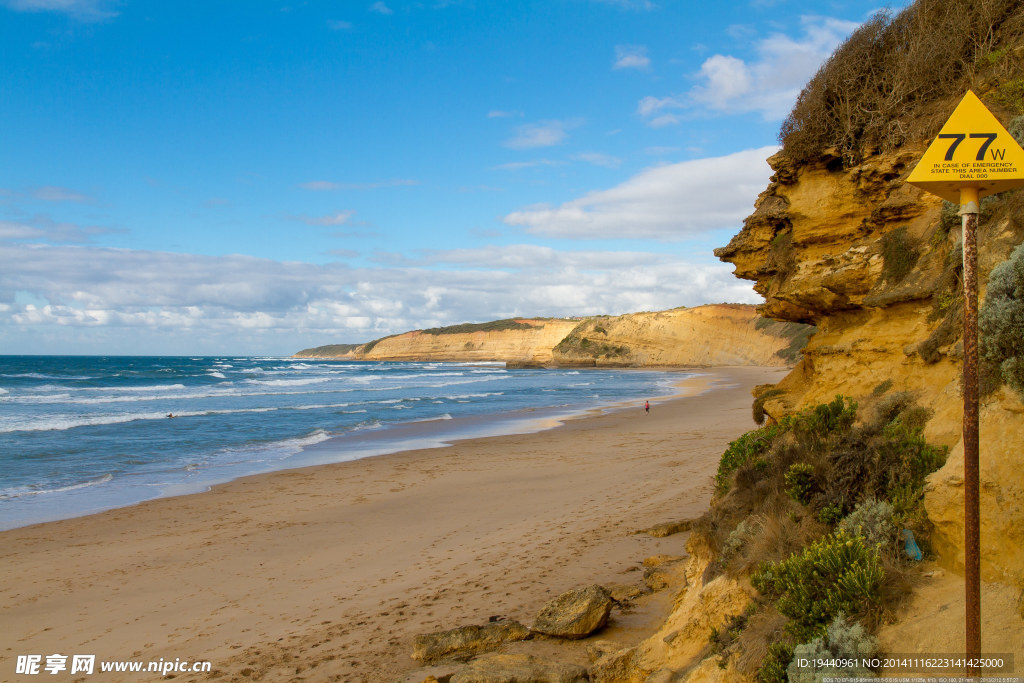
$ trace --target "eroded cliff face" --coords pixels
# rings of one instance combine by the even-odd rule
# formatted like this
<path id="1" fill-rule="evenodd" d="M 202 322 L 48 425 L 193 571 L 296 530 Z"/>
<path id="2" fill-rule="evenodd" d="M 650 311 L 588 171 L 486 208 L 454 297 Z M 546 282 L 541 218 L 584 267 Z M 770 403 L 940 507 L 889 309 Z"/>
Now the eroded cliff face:
<path id="1" fill-rule="evenodd" d="M 523 319 L 514 321 L 516 328 L 434 334 L 420 330 L 408 332 L 354 347 L 343 354 L 331 356 L 317 349 L 303 351 L 295 355 L 306 357 L 343 357 L 357 360 L 378 361 L 498 361 L 546 364 L 552 362 L 552 348 L 576 327 L 579 321 L 560 319 Z"/>
<path id="2" fill-rule="evenodd" d="M 581 324 L 554 349 L 554 361 L 564 365 L 589 363 L 599 366 L 724 366 L 741 365 L 784 366 L 787 362 L 785 351 L 796 342 L 797 349 L 803 343 L 802 326 L 778 326 L 761 318 L 752 305 L 720 304 L 658 312 L 637 313 L 614 317 L 593 318 Z"/>
<path id="3" fill-rule="evenodd" d="M 779 415 L 844 394 L 868 404 L 874 396 L 887 391 L 911 391 L 919 403 L 935 412 L 924 433 L 928 440 L 952 447 L 946 465 L 930 477 L 924 502 L 935 528 L 933 543 L 941 563 L 955 571 L 963 571 L 963 513 L 960 373 L 962 353 L 959 311 L 959 218 L 942 212 L 942 202 L 903 182 L 924 148 L 906 147 L 897 153 L 872 157 L 858 167 L 843 170 L 837 160 L 827 159 L 797 168 L 781 153 L 769 160 L 776 173 L 739 234 L 715 254 L 736 266 L 736 276 L 756 281 L 755 289 L 767 299 L 762 314 L 776 319 L 814 323 L 818 328 L 793 371 L 777 386 L 786 392 L 766 402 L 768 415 Z M 981 410 L 982 578 L 1024 588 L 1024 403 L 1004 388 L 985 399 Z M 979 279 L 983 288 L 992 268 L 1005 259 L 1024 234 L 1012 211 L 995 207 L 979 226 Z"/>
<path id="4" fill-rule="evenodd" d="M 322 347 L 299 352 L 296 357 L 326 357 L 376 361 L 501 361 L 516 364 L 611 367 L 676 367 L 748 365 L 782 366 L 795 360 L 809 330 L 803 326 L 765 320 L 759 316 L 754 306 L 734 304 L 716 304 L 687 309 L 629 314 L 620 316 L 598 316 L 584 320 L 544 319 L 522 319 L 489 325 L 504 328 L 459 331 L 464 325 L 442 331 L 414 331 L 355 346 Z"/>

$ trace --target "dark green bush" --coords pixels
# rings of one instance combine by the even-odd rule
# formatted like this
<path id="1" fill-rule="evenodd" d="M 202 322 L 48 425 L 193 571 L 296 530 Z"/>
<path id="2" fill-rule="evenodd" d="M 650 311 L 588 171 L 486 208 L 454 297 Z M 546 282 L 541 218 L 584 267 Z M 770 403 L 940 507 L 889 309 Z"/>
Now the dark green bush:
<path id="1" fill-rule="evenodd" d="M 776 609 L 791 620 L 786 627 L 798 642 L 806 642 L 824 634 L 830 622 L 839 614 L 856 615 L 867 614 L 880 609 L 880 589 L 884 574 L 878 548 L 870 548 L 862 536 L 850 535 L 841 529 L 808 547 L 801 553 L 781 562 L 764 564 L 751 578 L 752 584 L 764 595 L 774 600 Z"/>
<path id="2" fill-rule="evenodd" d="M 722 494 L 729 489 L 731 476 L 739 467 L 751 461 L 756 457 L 765 453 L 772 444 L 776 436 L 782 432 L 783 428 L 778 425 L 772 425 L 748 432 L 729 444 L 727 450 L 723 453 L 715 479 L 716 489 Z"/>
<path id="3" fill-rule="evenodd" d="M 794 463 L 789 468 L 784 477 L 787 495 L 796 502 L 802 505 L 809 505 L 816 488 L 813 466 L 807 463 Z"/>
<path id="4" fill-rule="evenodd" d="M 788 665 L 793 658 L 794 650 L 794 645 L 784 641 L 774 641 L 767 647 L 767 653 L 757 674 L 757 680 L 761 683 L 787 683 L 788 679 L 787 672 Z"/>

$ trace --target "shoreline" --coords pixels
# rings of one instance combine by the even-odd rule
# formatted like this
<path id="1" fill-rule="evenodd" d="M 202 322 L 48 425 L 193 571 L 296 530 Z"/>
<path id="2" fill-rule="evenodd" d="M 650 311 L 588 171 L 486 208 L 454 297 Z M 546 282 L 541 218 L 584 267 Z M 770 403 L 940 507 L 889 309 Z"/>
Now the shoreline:
<path id="1" fill-rule="evenodd" d="M 91 515 L 159 499 L 209 491 L 212 487 L 250 476 L 357 460 L 411 450 L 445 447 L 460 440 L 532 433 L 557 427 L 567 421 L 628 406 L 634 402 L 592 397 L 590 402 L 517 408 L 512 411 L 393 421 L 378 425 L 328 433 L 321 429 L 305 434 L 294 434 L 267 445 L 296 450 L 281 457 L 264 458 L 257 456 L 232 462 L 195 466 L 139 477 L 137 472 L 124 471 L 114 475 L 97 471 L 91 479 L 61 488 L 15 495 L 7 500 L 0 500 L 0 531 Z M 662 400 L 673 395 L 680 380 L 671 379 L 672 374 L 683 374 L 688 377 L 701 372 L 699 368 L 664 367 L 656 369 L 635 369 L 664 375 L 652 389 L 651 400 Z M 498 365 L 494 363 L 472 363 L 469 365 Z"/>
<path id="2" fill-rule="evenodd" d="M 681 553 L 680 539 L 628 535 L 633 531 L 666 521 L 697 516 L 706 509 L 718 460 L 727 443 L 751 427 L 750 390 L 754 385 L 780 379 L 786 368 L 717 368 L 683 381 L 686 395 L 652 401 L 652 412 L 601 409 L 545 431 L 453 441 L 450 446 L 247 476 L 195 494 L 157 499 L 92 515 L 1 531 L 7 575 L 0 629 L 12 635 L 0 663 L 4 677 L 18 654 L 96 654 L 98 660 L 209 660 L 217 672 L 238 677 L 245 669 L 275 681 L 294 678 L 297 667 L 321 677 L 339 676 L 341 680 L 397 680 L 418 667 L 410 657 L 413 635 L 505 616 L 528 623 L 546 599 L 578 584 L 629 582 L 642 557 L 661 552 Z M 110 673 L 100 680 L 129 680 Z"/>

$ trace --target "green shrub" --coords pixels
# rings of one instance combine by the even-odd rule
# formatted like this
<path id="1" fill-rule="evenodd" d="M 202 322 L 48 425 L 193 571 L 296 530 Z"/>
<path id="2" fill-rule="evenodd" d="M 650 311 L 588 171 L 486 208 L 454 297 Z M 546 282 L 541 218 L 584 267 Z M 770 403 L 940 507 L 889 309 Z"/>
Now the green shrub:
<path id="1" fill-rule="evenodd" d="M 1014 249 L 1010 257 L 992 270 L 984 303 L 979 312 L 980 355 L 984 364 L 992 368 L 991 372 L 1024 397 L 1024 296 L 1024 243 Z"/>
<path id="2" fill-rule="evenodd" d="M 752 583 L 761 593 L 774 600 L 776 609 L 790 620 L 787 628 L 798 641 L 805 642 L 824 634 L 828 624 L 839 614 L 868 614 L 880 608 L 880 589 L 884 574 L 877 548 L 870 548 L 863 537 L 850 535 L 841 529 L 808 547 L 803 552 L 778 563 L 766 563 L 751 578 Z"/>
<path id="3" fill-rule="evenodd" d="M 789 468 L 784 477 L 787 495 L 796 502 L 802 505 L 809 505 L 816 489 L 813 466 L 807 463 L 794 463 Z"/>
<path id="4" fill-rule="evenodd" d="M 892 522 L 895 512 L 893 506 L 888 502 L 870 498 L 863 501 L 856 506 L 853 512 L 839 523 L 838 528 L 850 535 L 861 535 L 872 546 L 892 547 L 896 540 L 896 528 Z"/>
<path id="5" fill-rule="evenodd" d="M 787 683 L 787 665 L 793 659 L 794 646 L 784 641 L 775 641 L 769 644 L 766 655 L 757 674 L 757 680 L 761 683 Z"/>
<path id="6" fill-rule="evenodd" d="M 787 417 L 780 421 L 781 425 L 792 432 L 798 439 L 806 443 L 819 444 L 841 434 L 850 428 L 856 417 L 857 403 L 838 394 L 831 402 L 818 405 Z"/>
<path id="7" fill-rule="evenodd" d="M 816 517 L 821 523 L 832 526 L 842 519 L 843 513 L 842 506 L 832 503 L 823 506 L 817 513 Z"/>
<path id="8" fill-rule="evenodd" d="M 876 674 L 868 668 L 860 666 L 842 667 L 800 667 L 800 660 L 817 661 L 856 660 L 875 657 L 878 653 L 878 644 L 876 639 L 868 633 L 860 623 L 848 624 L 843 615 L 837 615 L 828 628 L 825 635 L 814 639 L 808 643 L 797 645 L 793 650 L 793 658 L 787 669 L 789 683 L 821 683 L 827 678 L 875 678 Z"/>
<path id="9" fill-rule="evenodd" d="M 998 86 L 989 96 L 994 101 L 1002 105 L 1018 114 L 1024 113 L 1024 79 L 1017 78 L 1007 81 Z"/>
<path id="10" fill-rule="evenodd" d="M 766 452 L 772 444 L 774 439 L 783 429 L 777 425 L 771 425 L 766 427 L 748 432 L 729 444 L 727 450 L 723 453 L 715 479 L 716 488 L 721 494 L 729 490 L 731 475 L 741 466 Z"/>

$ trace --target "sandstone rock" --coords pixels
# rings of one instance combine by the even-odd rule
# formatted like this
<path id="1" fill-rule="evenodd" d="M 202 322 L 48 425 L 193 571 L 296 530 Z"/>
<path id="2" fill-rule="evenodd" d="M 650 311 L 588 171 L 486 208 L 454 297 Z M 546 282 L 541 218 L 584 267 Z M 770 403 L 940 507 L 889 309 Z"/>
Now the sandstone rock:
<path id="1" fill-rule="evenodd" d="M 570 639 L 584 638 L 603 627 L 607 622 L 613 601 L 608 592 L 600 585 L 592 585 L 587 587 L 574 589 L 563 594 L 548 602 L 536 617 L 532 630 L 547 635 Z"/>
<path id="2" fill-rule="evenodd" d="M 621 644 L 606 640 L 598 640 L 593 642 L 588 642 L 586 646 L 586 651 L 591 662 L 596 662 L 606 655 L 620 651 L 623 648 Z"/>
<path id="3" fill-rule="evenodd" d="M 635 659 L 636 653 L 635 648 L 625 648 L 604 655 L 594 662 L 590 669 L 591 679 L 594 683 L 644 683 L 647 674 L 637 670 L 635 666 Z"/>
<path id="4" fill-rule="evenodd" d="M 685 559 L 685 556 L 662 554 L 650 556 L 642 560 L 642 565 L 646 568 L 654 568 L 669 564 L 674 564 Z"/>
<path id="5" fill-rule="evenodd" d="M 610 595 L 615 602 L 622 603 L 628 603 L 644 595 L 648 594 L 652 591 L 648 586 L 639 584 L 613 584 L 606 587 Z"/>
<path id="6" fill-rule="evenodd" d="M 731 617 L 743 612 L 750 600 L 749 589 L 729 577 L 721 576 L 702 586 L 697 581 L 678 597 L 673 610 L 657 632 L 638 645 L 630 665 L 634 676 L 643 681 L 641 674 L 648 675 L 662 669 L 684 671 L 696 664 L 707 644 L 712 628 L 719 628 Z M 702 575 L 711 559 L 699 542 L 692 542 L 687 546 L 693 556 L 686 564 L 685 571 L 692 577 Z"/>
<path id="7" fill-rule="evenodd" d="M 679 556 L 659 555 L 646 558 L 643 562 L 644 568 L 644 582 L 652 591 L 658 591 L 667 588 L 679 588 L 684 587 L 688 584 L 686 572 L 687 563 L 685 562 L 686 558 Z"/>
<path id="8" fill-rule="evenodd" d="M 452 676 L 451 683 L 583 683 L 590 680 L 587 670 L 583 667 L 577 665 L 540 660 L 530 655 L 519 654 L 515 655 L 492 654 L 476 658 L 463 669 Z"/>
<path id="9" fill-rule="evenodd" d="M 675 522 L 669 522 L 658 524 L 647 529 L 642 530 L 637 533 L 645 533 L 653 537 L 660 538 L 692 530 L 693 520 L 682 520 Z"/>
<path id="10" fill-rule="evenodd" d="M 479 626 L 471 625 L 434 633 L 415 636 L 412 658 L 425 663 L 431 663 L 447 658 L 463 658 L 495 648 L 504 642 L 528 639 L 531 635 L 527 628 L 515 621 L 502 621 Z"/>
<path id="11" fill-rule="evenodd" d="M 755 680 L 740 673 L 735 667 L 735 657 L 730 657 L 723 669 L 719 656 L 713 656 L 702 660 L 698 666 L 688 672 L 684 678 L 676 679 L 688 683 L 755 683 Z"/>

